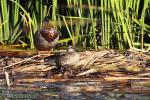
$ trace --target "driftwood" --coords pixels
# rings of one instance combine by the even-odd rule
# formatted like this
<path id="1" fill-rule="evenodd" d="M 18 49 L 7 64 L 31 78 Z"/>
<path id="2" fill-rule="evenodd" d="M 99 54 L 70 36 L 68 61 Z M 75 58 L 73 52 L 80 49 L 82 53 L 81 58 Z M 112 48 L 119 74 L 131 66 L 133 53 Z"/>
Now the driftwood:
<path id="1" fill-rule="evenodd" d="M 3 57 L 0 60 L 0 72 L 1 72 L 0 76 L 0 80 L 2 80 L 6 79 L 6 81 L 0 81 L 6 83 L 7 83 L 8 87 L 9 85 L 12 90 L 19 90 L 24 89 L 35 90 L 52 89 L 51 84 L 54 84 L 59 82 L 64 84 L 65 82 L 66 86 L 56 86 L 56 88 L 58 88 L 62 91 L 67 91 L 76 92 L 80 91 L 84 92 L 103 91 L 116 91 L 113 86 L 118 84 L 118 88 L 117 86 L 118 91 L 125 91 L 130 90 L 130 92 L 136 91 L 142 91 L 142 86 L 144 92 L 148 92 L 149 94 L 148 90 L 150 90 L 150 53 L 148 52 L 129 51 L 121 52 L 116 51 L 112 50 L 104 50 L 100 51 L 90 51 L 80 52 L 81 58 L 80 56 L 80 61 L 74 66 L 70 67 L 73 69 L 71 69 L 72 75 L 69 74 L 66 78 L 62 73 L 53 73 L 52 69 L 56 68 L 56 66 L 46 63 L 41 55 L 37 55 L 30 57 L 23 58 L 25 57 L 18 58 L 21 59 L 18 61 L 16 57 L 13 57 L 13 59 L 11 59 L 12 57 L 7 58 Z M 108 85 L 106 87 L 105 85 L 108 81 Z M 9 55 L 11 54 L 10 52 Z"/>

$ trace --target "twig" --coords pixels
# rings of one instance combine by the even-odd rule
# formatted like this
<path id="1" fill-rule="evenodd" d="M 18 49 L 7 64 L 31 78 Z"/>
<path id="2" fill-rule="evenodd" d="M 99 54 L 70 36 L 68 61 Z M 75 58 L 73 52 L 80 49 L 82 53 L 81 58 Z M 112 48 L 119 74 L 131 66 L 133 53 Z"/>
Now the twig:
<path id="1" fill-rule="evenodd" d="M 3 67 L 3 69 L 5 69 L 13 66 L 21 63 L 32 59 L 38 57 L 43 56 L 48 54 L 39 54 L 37 55 L 36 55 L 26 59 L 20 61 L 7 66 Z"/>
<path id="2" fill-rule="evenodd" d="M 88 57 L 79 61 L 79 63 L 78 63 L 73 67 L 77 67 L 81 65 L 82 65 L 83 69 L 84 67 L 88 67 L 95 62 L 100 58 L 108 53 L 110 51 L 100 51 L 102 52 L 97 52 L 88 56 Z"/>
<path id="3" fill-rule="evenodd" d="M 150 78 L 144 77 L 130 77 L 132 76 L 126 77 L 112 77 L 108 76 L 103 78 L 106 80 L 111 80 L 109 81 L 116 80 L 150 80 Z"/>
<path id="4" fill-rule="evenodd" d="M 144 52 L 148 52 L 149 51 L 149 47 L 147 50 L 141 49 L 136 48 L 132 47 L 131 50 L 132 51 Z"/>
<path id="5" fill-rule="evenodd" d="M 146 52 L 150 51 L 150 45 L 146 50 Z"/>
<path id="6" fill-rule="evenodd" d="M 93 60 L 89 62 L 89 65 L 93 64 L 95 62 L 100 58 L 108 53 L 110 51 L 105 51 L 103 52 L 99 52 L 95 54 L 95 59 L 93 59 Z"/>
<path id="7" fill-rule="evenodd" d="M 5 75 L 6 81 L 8 88 L 11 84 L 10 83 L 9 75 L 7 71 L 5 71 Z"/>
<path id="8" fill-rule="evenodd" d="M 139 74 L 136 75 L 143 76 L 150 76 L 150 73 L 141 73 Z"/>
<path id="9" fill-rule="evenodd" d="M 90 69 L 86 71 L 78 74 L 75 76 L 81 76 L 93 73 L 97 72 L 97 70 L 95 69 Z"/>

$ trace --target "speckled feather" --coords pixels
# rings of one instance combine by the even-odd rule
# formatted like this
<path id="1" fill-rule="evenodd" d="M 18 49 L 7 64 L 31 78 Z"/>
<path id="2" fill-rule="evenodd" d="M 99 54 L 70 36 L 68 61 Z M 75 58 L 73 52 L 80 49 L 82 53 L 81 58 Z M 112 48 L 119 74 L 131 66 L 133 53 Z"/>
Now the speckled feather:
<path id="1" fill-rule="evenodd" d="M 57 66 L 64 67 L 74 66 L 78 61 L 79 63 L 80 56 L 77 52 L 73 51 L 66 51 L 68 52 L 64 52 L 57 55 L 56 62 Z"/>

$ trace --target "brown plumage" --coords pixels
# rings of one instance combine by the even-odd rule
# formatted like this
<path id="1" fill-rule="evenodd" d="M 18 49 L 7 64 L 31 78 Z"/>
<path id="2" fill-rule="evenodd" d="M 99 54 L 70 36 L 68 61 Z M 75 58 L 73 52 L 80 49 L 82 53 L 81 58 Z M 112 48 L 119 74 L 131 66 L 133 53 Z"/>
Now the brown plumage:
<path id="1" fill-rule="evenodd" d="M 77 52 L 76 53 L 72 47 L 69 47 L 67 51 L 65 52 L 60 53 L 55 56 L 57 56 L 55 61 L 58 68 L 64 69 L 62 70 L 64 71 L 69 69 L 73 69 L 71 68 L 76 65 L 79 61 L 80 60 L 80 56 Z"/>
<path id="2" fill-rule="evenodd" d="M 45 61 L 47 63 L 51 65 L 57 67 L 53 69 L 52 68 L 51 73 L 59 73 L 61 72 L 63 76 L 64 77 L 73 76 L 72 71 L 73 70 L 75 69 L 73 67 L 79 62 L 80 58 L 80 54 L 77 53 L 77 51 L 76 53 L 72 47 L 70 47 L 66 50 L 68 51 L 60 52 L 58 52 L 53 55 L 46 58 Z"/>
<path id="3" fill-rule="evenodd" d="M 52 24 L 50 24 L 48 19 L 44 19 L 43 23 L 43 27 L 40 29 L 39 29 L 35 32 L 34 39 L 34 44 L 37 50 L 42 51 L 48 51 L 52 49 L 56 44 L 59 39 L 59 34 L 60 34 L 56 27 L 51 25 Z"/>

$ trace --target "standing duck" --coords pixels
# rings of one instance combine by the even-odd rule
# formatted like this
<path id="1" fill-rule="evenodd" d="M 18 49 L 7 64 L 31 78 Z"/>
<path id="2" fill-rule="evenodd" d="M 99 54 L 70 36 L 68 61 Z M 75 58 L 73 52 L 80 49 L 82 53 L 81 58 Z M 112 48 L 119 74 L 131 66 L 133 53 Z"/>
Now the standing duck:
<path id="1" fill-rule="evenodd" d="M 40 30 L 39 28 L 35 33 L 34 38 L 34 44 L 37 50 L 42 51 L 50 51 L 56 44 L 59 39 L 59 34 L 60 34 L 56 27 L 52 25 L 49 23 L 49 19 L 46 17 L 43 21 L 43 26 Z"/>

